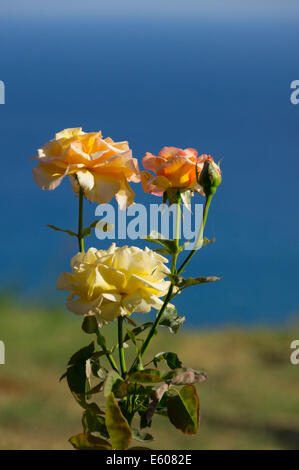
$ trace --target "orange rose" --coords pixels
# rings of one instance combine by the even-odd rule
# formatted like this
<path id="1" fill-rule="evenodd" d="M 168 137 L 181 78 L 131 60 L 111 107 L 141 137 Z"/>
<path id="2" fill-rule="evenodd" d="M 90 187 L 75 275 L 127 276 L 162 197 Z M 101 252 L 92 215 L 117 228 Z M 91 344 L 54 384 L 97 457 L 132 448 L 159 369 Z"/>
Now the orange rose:
<path id="1" fill-rule="evenodd" d="M 190 190 L 196 191 L 203 194 L 202 188 L 198 183 L 196 177 L 196 165 L 199 174 L 200 173 L 207 158 L 212 158 L 205 155 L 198 156 L 198 152 L 192 148 L 182 149 L 171 147 L 164 147 L 157 156 L 147 152 L 142 161 L 144 168 L 155 173 L 155 176 L 147 171 L 141 171 L 141 181 L 145 192 L 154 194 L 160 196 L 166 191 L 172 189 L 176 189 L 181 191 Z"/>
<path id="2" fill-rule="evenodd" d="M 132 158 L 132 152 L 129 148 L 128 142 L 115 142 L 110 138 L 103 139 L 101 132 L 87 133 L 83 132 L 81 128 L 64 129 L 56 135 L 55 138 L 39 149 L 36 158 L 39 162 L 38 166 L 33 169 L 34 180 L 42 189 L 53 190 L 59 185 L 65 176 L 69 176 L 75 193 L 81 187 L 87 199 L 99 203 L 109 203 L 115 196 L 122 209 L 133 203 L 135 195 L 127 181 L 140 182 L 137 159 Z"/>

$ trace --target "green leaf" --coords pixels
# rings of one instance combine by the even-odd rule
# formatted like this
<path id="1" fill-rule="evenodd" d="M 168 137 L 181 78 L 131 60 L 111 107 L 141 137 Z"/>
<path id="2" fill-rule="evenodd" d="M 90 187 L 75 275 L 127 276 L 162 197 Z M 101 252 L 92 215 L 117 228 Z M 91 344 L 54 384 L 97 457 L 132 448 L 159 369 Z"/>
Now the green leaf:
<path id="1" fill-rule="evenodd" d="M 97 330 L 97 341 L 98 345 L 99 345 L 105 350 L 107 349 L 106 342 L 106 341 L 105 337 L 101 334 L 99 330 Z"/>
<path id="2" fill-rule="evenodd" d="M 113 224 L 110 223 L 106 221 L 98 220 L 96 220 L 86 228 L 83 231 L 83 236 L 86 237 L 91 235 L 91 230 L 94 228 L 98 229 L 96 230 L 101 230 L 106 233 L 107 232 L 109 232 L 113 230 Z"/>
<path id="3" fill-rule="evenodd" d="M 175 369 L 168 373 L 163 376 L 164 380 L 174 385 L 186 385 L 198 383 L 205 381 L 208 377 L 206 373 L 202 369 L 201 371 L 197 371 L 191 368 L 185 368 L 181 368 Z"/>
<path id="4" fill-rule="evenodd" d="M 100 438 L 101 437 L 109 439 L 109 435 L 106 427 L 105 420 L 104 416 L 100 415 L 88 408 L 83 414 L 82 421 L 84 432 L 86 434 L 98 433 Z"/>
<path id="5" fill-rule="evenodd" d="M 141 383 L 155 383 L 162 382 L 163 378 L 160 371 L 156 369 L 145 369 L 143 370 L 134 372 L 130 375 L 130 379 L 132 382 Z"/>
<path id="6" fill-rule="evenodd" d="M 85 237 L 90 236 L 91 232 L 92 229 L 96 227 L 96 226 L 99 221 L 97 220 L 95 220 L 95 221 L 88 226 L 89 227 L 84 228 L 83 233 L 82 232 L 83 237 Z"/>
<path id="7" fill-rule="evenodd" d="M 141 431 L 136 429 L 132 429 L 132 435 L 133 439 L 134 439 L 141 442 L 149 442 L 153 440 L 154 439 L 152 435 L 148 433 L 145 433 Z"/>
<path id="8" fill-rule="evenodd" d="M 87 315 L 89 316 L 85 316 L 82 325 L 82 330 L 88 334 L 90 334 L 97 333 L 98 329 L 98 324 L 96 319 L 95 316 Z"/>
<path id="9" fill-rule="evenodd" d="M 72 355 L 68 363 L 68 365 L 70 365 L 84 362 L 85 364 L 86 360 L 90 359 L 94 352 L 94 342 L 92 342 L 87 346 L 82 348 Z"/>
<path id="10" fill-rule="evenodd" d="M 135 340 L 133 339 L 148 328 L 152 326 L 154 324 L 151 322 L 147 322 L 127 332 L 124 338 L 124 342 L 126 342 L 131 339 L 133 341 Z"/>
<path id="11" fill-rule="evenodd" d="M 150 235 L 146 237 L 144 237 L 145 240 L 149 242 L 158 244 L 164 247 L 162 248 L 164 249 L 158 249 L 154 251 L 159 251 L 163 250 L 164 254 L 173 255 L 182 251 L 183 247 L 178 247 L 177 244 L 176 240 L 170 240 L 165 238 L 164 239 L 162 235 L 158 234 L 158 238 Z"/>
<path id="12" fill-rule="evenodd" d="M 175 333 L 174 334 L 178 332 L 182 324 L 185 320 L 185 317 L 180 317 L 177 312 L 176 308 L 168 306 L 165 310 L 162 316 L 162 318 L 160 322 L 160 325 L 168 327 L 170 329 L 171 333 Z"/>
<path id="13" fill-rule="evenodd" d="M 167 364 L 170 369 L 174 369 L 181 368 L 182 364 L 178 357 L 176 353 L 170 352 L 160 352 L 154 357 L 153 361 L 156 367 L 157 367 L 157 363 L 161 361 L 161 360 L 165 360 Z"/>
<path id="14" fill-rule="evenodd" d="M 190 277 L 186 279 L 182 278 L 184 277 L 176 276 L 170 276 L 172 279 L 174 283 L 179 289 L 179 291 L 181 291 L 186 288 L 190 286 L 207 283 L 218 281 L 222 278 L 214 276 L 204 277 L 202 276 L 195 278 Z"/>
<path id="15" fill-rule="evenodd" d="M 73 446 L 75 449 L 80 450 L 112 450 L 112 447 L 110 443 L 106 440 L 90 435 L 91 434 L 80 433 L 80 434 L 73 436 L 69 439 L 69 441 Z"/>
<path id="16" fill-rule="evenodd" d="M 88 390 L 89 390 L 89 386 L 86 374 L 86 362 L 92 355 L 94 351 L 94 342 L 87 346 L 81 349 L 73 355 L 69 361 L 67 371 L 67 381 L 70 389 L 74 394 L 79 395 L 78 397 L 74 395 L 76 399 L 81 405 L 82 399 L 81 394 L 85 395 Z"/>
<path id="17" fill-rule="evenodd" d="M 106 378 L 107 374 L 107 370 L 102 367 L 101 368 L 100 358 L 106 355 L 104 351 L 97 351 L 92 355 L 90 359 L 91 371 L 94 376 L 103 380 Z"/>
<path id="18" fill-rule="evenodd" d="M 77 237 L 78 236 L 77 233 L 74 232 L 69 230 L 62 229 L 50 224 L 47 224 L 48 227 L 54 230 L 61 232 L 67 233 L 68 235 Z"/>
<path id="19" fill-rule="evenodd" d="M 108 397 L 106 403 L 106 413 L 105 422 L 111 441 L 113 449 L 119 450 L 123 450 L 128 448 L 130 444 L 132 437 L 132 432 L 127 421 L 123 415 L 114 397 L 113 392 Z"/>
<path id="20" fill-rule="evenodd" d="M 197 433 L 199 425 L 199 400 L 197 395 L 196 390 L 194 385 L 186 385 L 175 395 L 168 398 L 167 407 L 169 419 L 174 426 L 185 434 L 193 435 Z"/>
<path id="21" fill-rule="evenodd" d="M 105 381 L 104 390 L 104 396 L 107 397 L 111 394 L 114 383 L 119 380 L 122 382 L 123 381 L 121 377 L 116 371 L 112 370 L 108 373 L 108 374 Z"/>

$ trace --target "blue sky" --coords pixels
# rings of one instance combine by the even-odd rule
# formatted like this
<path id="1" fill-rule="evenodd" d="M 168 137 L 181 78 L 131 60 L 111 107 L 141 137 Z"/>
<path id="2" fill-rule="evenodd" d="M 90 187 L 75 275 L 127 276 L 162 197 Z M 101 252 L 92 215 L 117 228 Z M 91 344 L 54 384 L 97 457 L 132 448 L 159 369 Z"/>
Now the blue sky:
<path id="1" fill-rule="evenodd" d="M 124 17 L 128 18 L 139 17 L 153 17 L 157 19 L 164 17 L 194 18 L 198 17 L 223 18 L 230 18 L 235 17 L 247 19 L 258 18 L 265 20 L 275 18 L 280 20 L 285 19 L 293 19 L 299 16 L 299 3 L 295 0 L 252 0 L 248 1 L 240 0 L 138 0 L 83 0 L 52 0 L 46 3 L 39 0 L 1 0 L 1 15 L 19 17 L 34 17 L 41 16 L 58 18 L 62 16 L 66 17 L 81 16 L 95 16 Z"/>

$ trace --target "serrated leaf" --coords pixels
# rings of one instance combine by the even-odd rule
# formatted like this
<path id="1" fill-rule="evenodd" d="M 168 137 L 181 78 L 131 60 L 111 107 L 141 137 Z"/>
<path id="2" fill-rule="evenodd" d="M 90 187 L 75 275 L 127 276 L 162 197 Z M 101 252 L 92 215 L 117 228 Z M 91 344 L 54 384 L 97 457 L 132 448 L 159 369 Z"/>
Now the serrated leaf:
<path id="1" fill-rule="evenodd" d="M 199 425 L 199 400 L 197 395 L 196 390 L 194 385 L 185 385 L 176 395 L 168 397 L 167 407 L 169 419 L 174 426 L 185 434 L 193 435 L 197 433 Z"/>
<path id="2" fill-rule="evenodd" d="M 182 317 L 178 315 L 176 308 L 168 306 L 165 310 L 162 316 L 162 318 L 159 324 L 163 326 L 164 326 L 168 327 L 172 334 L 173 333 L 177 333 L 182 324 L 185 320 L 185 317 Z"/>
<path id="3" fill-rule="evenodd" d="M 67 233 L 68 235 L 77 237 L 78 236 L 77 233 L 74 232 L 69 230 L 63 229 L 60 228 L 50 224 L 47 224 L 48 227 L 56 231 L 63 232 L 63 233 Z"/>
<path id="4" fill-rule="evenodd" d="M 76 450 L 111 450 L 112 448 L 111 444 L 106 440 L 90 435 L 91 434 L 80 433 L 80 434 L 73 436 L 69 439 L 69 441 Z"/>
<path id="5" fill-rule="evenodd" d="M 113 392 L 107 397 L 106 406 L 106 411 L 105 422 L 111 441 L 113 449 L 119 450 L 123 450 L 128 448 L 130 444 L 132 437 L 132 432 L 129 425 L 127 421 L 123 415 L 114 397 Z"/>

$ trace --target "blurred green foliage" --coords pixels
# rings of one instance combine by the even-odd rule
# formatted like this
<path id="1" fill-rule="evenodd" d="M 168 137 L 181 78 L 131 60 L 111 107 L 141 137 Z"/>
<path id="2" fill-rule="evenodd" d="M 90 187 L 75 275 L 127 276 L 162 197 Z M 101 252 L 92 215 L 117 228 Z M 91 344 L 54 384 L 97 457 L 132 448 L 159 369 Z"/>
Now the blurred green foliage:
<path id="1" fill-rule="evenodd" d="M 156 416 L 152 431 L 156 439 L 148 447 L 158 449 L 299 449 L 299 366 L 290 365 L 290 344 L 299 329 L 228 329 L 205 331 L 188 330 L 185 325 L 177 336 L 162 327 L 158 336 L 154 339 L 151 354 L 167 351 L 175 351 L 182 362 L 196 369 L 206 369 L 209 379 L 198 386 L 201 408 L 201 420 L 200 431 L 197 436 L 185 436 L 173 427 L 169 433 L 169 424 L 165 418 Z M 67 438 L 81 431 L 81 411 L 70 394 L 65 382 L 58 379 L 65 370 L 65 365 L 74 351 L 90 343 L 90 337 L 81 330 L 81 319 L 62 310 L 49 310 L 15 303 L 3 297 L 0 302 L 0 340 L 4 341 L 6 352 L 6 365 L 0 365 L 0 449 L 72 449 Z M 115 334 L 114 328 L 109 327 L 108 337 Z"/>

